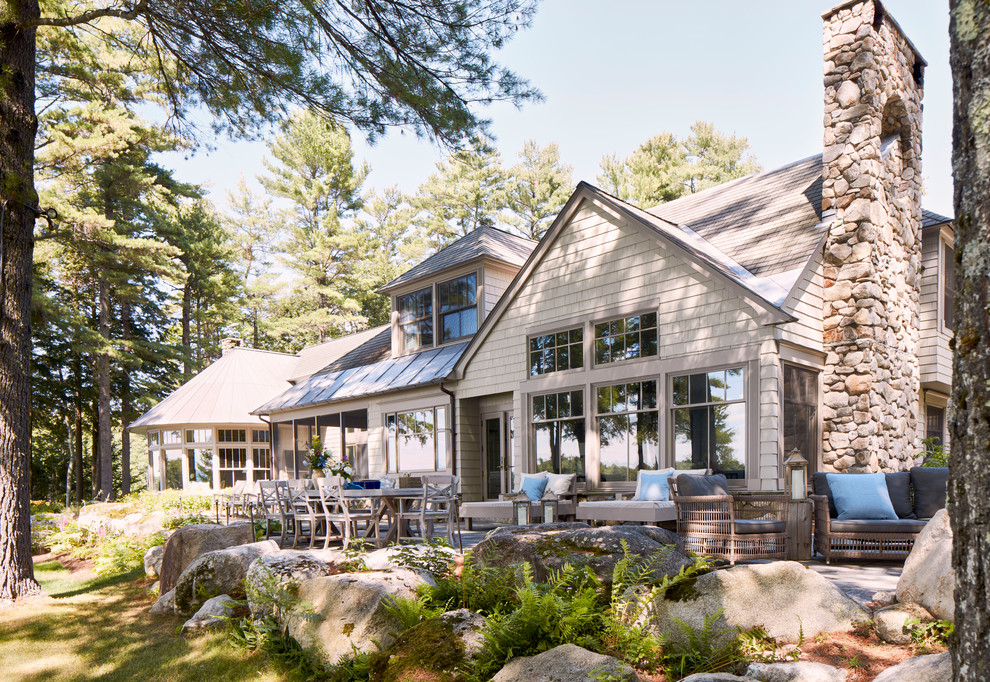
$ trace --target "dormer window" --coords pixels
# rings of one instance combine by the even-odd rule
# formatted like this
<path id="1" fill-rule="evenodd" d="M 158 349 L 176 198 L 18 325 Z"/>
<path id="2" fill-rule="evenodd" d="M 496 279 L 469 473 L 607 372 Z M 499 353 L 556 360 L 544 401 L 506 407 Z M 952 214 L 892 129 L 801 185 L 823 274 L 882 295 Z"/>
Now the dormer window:
<path id="1" fill-rule="evenodd" d="M 397 302 L 399 321 L 404 351 L 409 352 L 433 345 L 433 321 L 432 286 L 422 290 L 398 297 Z"/>
<path id="2" fill-rule="evenodd" d="M 477 278 L 476 273 L 472 273 L 459 278 L 438 284 L 439 320 L 441 335 L 441 343 L 476 334 L 478 325 L 478 318 L 476 300 Z"/>

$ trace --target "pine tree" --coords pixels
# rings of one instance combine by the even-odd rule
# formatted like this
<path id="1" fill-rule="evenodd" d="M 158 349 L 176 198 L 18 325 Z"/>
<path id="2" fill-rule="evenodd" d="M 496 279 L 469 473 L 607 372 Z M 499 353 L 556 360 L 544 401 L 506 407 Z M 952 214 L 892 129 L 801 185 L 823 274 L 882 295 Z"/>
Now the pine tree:
<path id="1" fill-rule="evenodd" d="M 506 202 L 508 210 L 506 222 L 516 227 L 526 236 L 534 240 L 539 240 L 568 199 L 572 191 L 572 166 L 561 163 L 558 145 L 554 142 L 541 149 L 534 140 L 528 140 L 518 155 L 521 162 L 510 168 L 507 174 Z"/>

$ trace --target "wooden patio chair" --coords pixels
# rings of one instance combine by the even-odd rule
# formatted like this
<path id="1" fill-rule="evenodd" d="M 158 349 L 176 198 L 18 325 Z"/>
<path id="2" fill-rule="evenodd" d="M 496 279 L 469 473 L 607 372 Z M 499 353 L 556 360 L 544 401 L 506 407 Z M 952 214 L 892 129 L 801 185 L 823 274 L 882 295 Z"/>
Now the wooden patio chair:
<path id="1" fill-rule="evenodd" d="M 419 528 L 419 539 L 425 541 L 433 537 L 434 524 L 438 522 L 446 523 L 447 537 L 452 547 L 454 543 L 454 530 L 456 526 L 459 546 L 462 546 L 458 513 L 457 489 L 459 477 L 448 474 L 435 474 L 422 476 L 423 486 L 422 498 L 418 499 L 406 510 L 400 511 L 398 522 L 407 521 L 417 521 Z M 400 524 L 400 541 L 402 527 Z"/>
<path id="2" fill-rule="evenodd" d="M 271 524 L 278 521 L 280 530 L 278 536 L 279 546 L 282 547 L 289 534 L 294 528 L 294 521 L 291 506 L 288 495 L 288 485 L 286 481 L 259 481 L 259 503 L 264 514 L 266 525 L 266 540 L 271 538 Z"/>
<path id="3" fill-rule="evenodd" d="M 675 504 L 677 519 L 677 533 L 684 538 L 686 549 L 699 554 L 727 560 L 733 564 L 738 560 L 771 559 L 784 559 L 786 550 L 787 499 L 782 495 L 762 494 L 730 494 L 724 475 L 718 474 L 713 476 L 682 475 L 670 480 L 671 496 Z"/>

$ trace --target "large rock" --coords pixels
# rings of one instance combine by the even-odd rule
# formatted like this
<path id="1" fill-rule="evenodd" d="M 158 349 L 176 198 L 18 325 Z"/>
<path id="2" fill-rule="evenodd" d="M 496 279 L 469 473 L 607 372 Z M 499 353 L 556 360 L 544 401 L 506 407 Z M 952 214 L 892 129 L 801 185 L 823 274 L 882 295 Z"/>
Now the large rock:
<path id="1" fill-rule="evenodd" d="M 696 673 L 682 678 L 681 682 L 752 682 L 753 678 L 746 676 L 740 676 L 728 673 L 712 673 Z"/>
<path id="2" fill-rule="evenodd" d="M 492 678 L 492 682 L 533 682 L 537 680 L 541 682 L 591 682 L 605 678 L 610 680 L 635 682 L 641 679 L 633 669 L 615 658 L 592 652 L 573 644 L 564 644 L 534 656 L 514 658 Z"/>
<path id="3" fill-rule="evenodd" d="M 221 625 L 232 615 L 237 602 L 227 595 L 220 595 L 206 601 L 193 617 L 186 621 L 182 627 L 182 631 L 190 631 L 200 629 L 204 629 Z"/>
<path id="4" fill-rule="evenodd" d="M 371 679 L 390 680 L 436 680 L 440 682 L 453 682 L 464 678 L 464 672 L 483 649 L 484 643 L 482 632 L 485 622 L 480 614 L 464 609 L 443 613 L 438 617 L 424 621 L 403 632 L 390 647 L 374 657 L 371 667 Z"/>
<path id="5" fill-rule="evenodd" d="M 331 575 L 336 572 L 330 564 L 306 553 L 279 553 L 262 556 L 251 564 L 246 575 L 245 588 L 251 613 L 256 618 L 273 614 L 275 605 L 279 600 L 286 586 L 309 579 Z"/>
<path id="6" fill-rule="evenodd" d="M 153 615 L 174 615 L 175 611 L 174 602 L 174 589 L 161 595 L 156 602 L 151 608 L 150 613 Z"/>
<path id="7" fill-rule="evenodd" d="M 385 607 L 388 597 L 416 598 L 416 588 L 428 581 L 423 576 L 409 569 L 392 569 L 383 571 L 344 574 L 305 580 L 298 583 L 297 594 L 302 608 L 312 607 L 316 618 L 287 615 L 289 634 L 305 648 L 318 652 L 328 663 L 334 663 L 343 656 L 350 656 L 355 648 L 359 651 L 373 651 L 391 644 L 401 629 L 400 625 Z"/>
<path id="8" fill-rule="evenodd" d="M 164 513 L 160 511 L 155 511 L 148 513 L 138 511 L 126 512 L 134 508 L 134 504 L 122 503 L 103 503 L 85 506 L 80 512 L 76 523 L 96 533 L 101 527 L 113 533 L 133 537 L 148 537 L 165 531 L 164 523 Z"/>
<path id="9" fill-rule="evenodd" d="M 955 577 L 951 562 L 952 544 L 952 532 L 947 511 L 941 508 L 917 537 L 915 544 L 905 562 L 896 590 L 897 600 L 902 603 L 914 602 L 922 605 L 937 618 L 954 621 L 954 593 Z"/>
<path id="10" fill-rule="evenodd" d="M 211 524 L 193 524 L 178 529 L 167 541 L 164 547 L 160 574 L 162 591 L 167 592 L 173 589 L 184 570 L 197 558 L 205 553 L 254 542 L 254 528 L 249 524 L 234 524 L 227 526 Z"/>
<path id="11" fill-rule="evenodd" d="M 845 682 L 849 675 L 848 671 L 817 662 L 802 661 L 800 662 L 765 663 L 754 662 L 748 666 L 745 673 L 746 677 L 761 682 Z"/>
<path id="12" fill-rule="evenodd" d="M 655 601 L 649 612 L 648 628 L 681 643 L 686 641 L 684 632 L 674 619 L 695 630 L 701 630 L 705 616 L 717 616 L 717 628 L 723 631 L 720 640 L 724 642 L 735 636 L 735 628 L 763 627 L 770 636 L 781 642 L 797 642 L 801 636 L 811 638 L 822 632 L 849 631 L 856 622 L 868 620 L 869 614 L 824 577 L 797 562 L 780 562 L 740 566 L 705 574 L 696 579 L 679 584 Z"/>
<path id="13" fill-rule="evenodd" d="M 174 589 L 175 595 L 174 599 L 176 613 L 186 615 L 194 612 L 208 598 L 222 594 L 229 594 L 241 591 L 243 582 L 252 563 L 260 557 L 278 552 L 278 544 L 271 540 L 236 546 L 204 554 L 193 561 L 180 576 Z"/>
<path id="14" fill-rule="evenodd" d="M 910 658 L 903 661 L 899 664 L 884 671 L 874 679 L 874 682 L 945 682 L 952 679 L 952 668 L 950 654 L 946 653 L 927 655 Z"/>
<path id="15" fill-rule="evenodd" d="M 538 581 L 546 580 L 551 571 L 559 570 L 566 564 L 589 567 L 604 584 L 611 585 L 614 566 L 624 555 L 623 544 L 637 557 L 656 557 L 652 572 L 655 579 L 677 574 L 682 567 L 693 565 L 693 561 L 684 554 L 683 539 L 669 531 L 650 526 L 609 526 L 592 528 L 582 522 L 499 527 L 489 532 L 471 555 L 478 566 L 502 568 L 528 563 L 533 569 L 534 578 Z"/>
<path id="16" fill-rule="evenodd" d="M 924 623 L 934 620 L 929 612 L 919 604 L 913 603 L 897 604 L 880 609 L 874 612 L 874 628 L 879 638 L 886 643 L 901 645 L 910 644 L 912 640 L 912 630 L 905 625 L 909 619 L 917 619 Z"/>
<path id="17" fill-rule="evenodd" d="M 164 549 L 163 545 L 156 545 L 147 550 L 143 558 L 145 574 L 149 577 L 155 578 L 160 577 L 163 553 Z"/>

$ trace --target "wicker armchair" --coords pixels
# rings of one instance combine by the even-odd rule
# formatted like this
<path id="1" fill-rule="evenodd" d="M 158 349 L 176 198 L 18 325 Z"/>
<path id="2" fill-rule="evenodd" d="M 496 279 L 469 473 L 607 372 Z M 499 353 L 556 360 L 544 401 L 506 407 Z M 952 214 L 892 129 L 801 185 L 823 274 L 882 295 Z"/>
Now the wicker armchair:
<path id="1" fill-rule="evenodd" d="M 786 550 L 787 499 L 782 495 L 764 494 L 745 494 L 685 495 L 686 489 L 693 489 L 691 479 L 722 479 L 708 482 L 727 492 L 723 476 L 700 477 L 696 476 L 680 476 L 671 480 L 671 497 L 675 504 L 677 519 L 677 533 L 684 538 L 686 549 L 704 555 L 727 560 L 733 564 L 739 560 L 768 559 L 784 559 Z"/>

